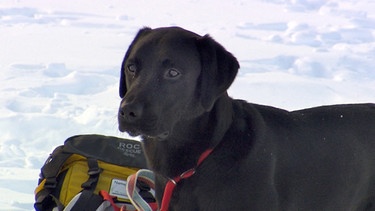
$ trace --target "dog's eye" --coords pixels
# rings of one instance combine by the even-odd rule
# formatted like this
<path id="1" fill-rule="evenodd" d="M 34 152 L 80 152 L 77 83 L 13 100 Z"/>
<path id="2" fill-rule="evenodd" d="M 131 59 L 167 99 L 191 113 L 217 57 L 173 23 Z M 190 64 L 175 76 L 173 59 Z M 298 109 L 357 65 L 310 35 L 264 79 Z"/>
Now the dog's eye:
<path id="1" fill-rule="evenodd" d="M 175 78 L 179 76 L 180 74 L 180 72 L 176 69 L 173 68 L 169 69 L 166 73 L 166 77 L 169 78 Z"/>
<path id="2" fill-rule="evenodd" d="M 127 67 L 128 72 L 132 73 L 133 75 L 137 70 L 137 68 L 135 64 L 129 64 Z"/>

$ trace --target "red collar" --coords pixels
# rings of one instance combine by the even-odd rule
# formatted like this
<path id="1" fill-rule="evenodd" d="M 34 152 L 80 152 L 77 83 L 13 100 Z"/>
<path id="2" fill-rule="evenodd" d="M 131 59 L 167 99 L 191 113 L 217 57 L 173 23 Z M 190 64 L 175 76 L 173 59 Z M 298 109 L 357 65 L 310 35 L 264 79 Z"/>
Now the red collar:
<path id="1" fill-rule="evenodd" d="M 160 211 L 168 211 L 171 198 L 173 191 L 177 184 L 183 179 L 185 179 L 191 177 L 195 172 L 197 167 L 210 155 L 213 150 L 214 149 L 207 149 L 207 150 L 203 152 L 199 158 L 196 166 L 186 171 L 180 175 L 172 179 L 171 180 L 170 178 L 165 187 Z"/>

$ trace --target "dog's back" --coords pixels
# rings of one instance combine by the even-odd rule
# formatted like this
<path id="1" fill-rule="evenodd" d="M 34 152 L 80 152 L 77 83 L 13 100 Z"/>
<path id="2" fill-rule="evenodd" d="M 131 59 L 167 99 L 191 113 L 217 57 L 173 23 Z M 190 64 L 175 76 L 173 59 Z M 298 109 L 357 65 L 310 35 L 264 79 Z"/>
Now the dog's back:
<path id="1" fill-rule="evenodd" d="M 255 105 L 263 118 L 265 126 L 265 137 L 261 140 L 270 141 L 275 162 L 274 183 L 279 196 L 280 207 L 287 210 L 375 210 L 375 200 L 375 104 L 358 104 L 356 105 L 346 105 L 326 106 L 289 112 L 269 107 Z"/>

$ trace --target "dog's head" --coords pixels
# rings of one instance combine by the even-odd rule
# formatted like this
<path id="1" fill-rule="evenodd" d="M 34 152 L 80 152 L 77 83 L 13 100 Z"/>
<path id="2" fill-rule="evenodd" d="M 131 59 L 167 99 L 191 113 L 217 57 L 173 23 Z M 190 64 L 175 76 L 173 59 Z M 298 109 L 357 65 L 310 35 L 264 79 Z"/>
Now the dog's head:
<path id="1" fill-rule="evenodd" d="M 238 71 L 239 65 L 235 57 L 228 52 L 208 35 L 200 36 L 192 32 L 176 27 L 154 29 L 144 28 L 139 31 L 126 53 L 122 64 L 119 94 L 122 99 L 118 114 L 119 128 L 122 132 L 126 131 L 131 135 L 139 135 L 164 139 L 172 132 L 174 127 L 177 122 L 193 118 L 211 110 L 216 101 L 229 87 L 233 81 Z"/>

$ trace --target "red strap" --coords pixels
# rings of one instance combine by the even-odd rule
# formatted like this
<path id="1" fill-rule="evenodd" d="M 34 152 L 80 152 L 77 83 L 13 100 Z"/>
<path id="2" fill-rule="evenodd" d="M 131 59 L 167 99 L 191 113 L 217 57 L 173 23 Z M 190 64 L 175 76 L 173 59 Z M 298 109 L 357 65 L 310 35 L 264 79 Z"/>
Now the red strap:
<path id="1" fill-rule="evenodd" d="M 169 179 L 164 190 L 161 207 L 160 211 L 168 211 L 170 202 L 173 192 L 173 191 L 177 184 L 181 179 L 185 179 L 191 177 L 195 172 L 197 167 L 210 155 L 213 150 L 214 149 L 209 149 L 205 151 L 204 151 L 199 158 L 197 164 L 194 168 L 188 170 L 173 179 Z"/>
<path id="2" fill-rule="evenodd" d="M 122 208 L 120 209 L 114 202 L 112 196 L 110 196 L 108 192 L 104 190 L 100 190 L 99 193 L 103 198 L 106 201 L 110 202 L 110 203 L 112 206 L 114 211 L 120 211 L 124 210 Z"/>
<path id="3" fill-rule="evenodd" d="M 157 211 L 158 209 L 158 204 L 156 202 L 153 202 L 149 203 L 149 204 L 153 211 Z"/>
<path id="4" fill-rule="evenodd" d="M 198 160 L 196 168 L 197 167 L 212 153 L 213 149 L 208 149 L 204 152 L 203 152 Z"/>
<path id="5" fill-rule="evenodd" d="M 163 196 L 162 201 L 161 207 L 160 211 L 168 211 L 169 207 L 170 200 L 174 189 L 176 186 L 176 184 L 170 180 L 169 180 L 166 185 Z"/>

